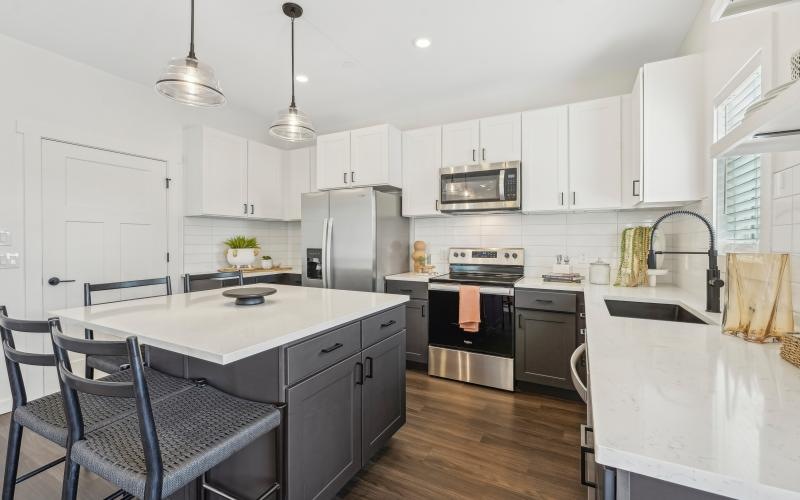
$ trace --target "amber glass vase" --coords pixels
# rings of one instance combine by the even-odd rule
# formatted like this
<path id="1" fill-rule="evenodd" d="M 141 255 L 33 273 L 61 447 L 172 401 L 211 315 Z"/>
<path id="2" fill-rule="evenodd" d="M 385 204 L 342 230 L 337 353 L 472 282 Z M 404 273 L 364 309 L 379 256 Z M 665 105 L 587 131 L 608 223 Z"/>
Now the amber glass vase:
<path id="1" fill-rule="evenodd" d="M 728 253 L 727 258 L 727 281 L 723 322 L 723 333 L 735 335 L 752 342 L 768 342 L 778 340 L 785 335 L 794 331 L 793 309 L 792 304 L 790 263 L 789 254 L 743 253 Z"/>

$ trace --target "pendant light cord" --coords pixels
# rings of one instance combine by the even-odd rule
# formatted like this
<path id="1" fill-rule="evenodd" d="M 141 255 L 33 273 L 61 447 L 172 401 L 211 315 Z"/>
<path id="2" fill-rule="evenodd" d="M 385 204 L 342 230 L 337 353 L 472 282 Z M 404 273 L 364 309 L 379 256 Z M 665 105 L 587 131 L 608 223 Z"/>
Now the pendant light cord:
<path id="1" fill-rule="evenodd" d="M 291 101 L 290 108 L 295 108 L 295 75 L 294 52 L 294 29 L 295 17 L 293 14 L 291 22 L 291 73 L 292 97 Z"/>
<path id="2" fill-rule="evenodd" d="M 194 39 L 195 17 L 194 13 L 195 1 L 191 0 L 191 12 L 190 35 L 190 46 L 189 51 L 188 58 L 192 59 L 196 59 L 194 47 Z"/>

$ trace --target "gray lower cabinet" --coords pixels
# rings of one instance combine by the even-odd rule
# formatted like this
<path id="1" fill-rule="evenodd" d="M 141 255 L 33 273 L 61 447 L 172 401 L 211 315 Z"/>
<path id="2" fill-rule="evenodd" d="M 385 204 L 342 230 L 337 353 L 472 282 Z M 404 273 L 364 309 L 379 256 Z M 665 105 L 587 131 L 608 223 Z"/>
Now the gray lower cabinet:
<path id="1" fill-rule="evenodd" d="M 389 439 L 405 422 L 405 377 L 406 335 L 401 332 L 364 350 L 362 354 L 364 367 L 364 383 L 362 389 L 362 457 L 365 464 Z"/>
<path id="2" fill-rule="evenodd" d="M 427 364 L 428 358 L 428 300 L 411 299 L 407 304 L 406 309 L 407 338 L 406 349 L 406 360 Z"/>
<path id="3" fill-rule="evenodd" d="M 569 359 L 575 347 L 576 315 L 568 313 L 521 309 L 517 309 L 515 376 L 516 380 L 541 384 L 568 389 L 573 389 L 570 377 Z"/>

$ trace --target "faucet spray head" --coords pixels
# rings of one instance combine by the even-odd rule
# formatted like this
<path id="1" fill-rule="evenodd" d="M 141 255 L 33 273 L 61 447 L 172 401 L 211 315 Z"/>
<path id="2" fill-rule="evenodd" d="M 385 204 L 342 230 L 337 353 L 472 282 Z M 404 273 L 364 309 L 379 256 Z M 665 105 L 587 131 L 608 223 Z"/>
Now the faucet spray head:
<path id="1" fill-rule="evenodd" d="M 654 250 L 651 248 L 648 253 L 647 264 L 648 269 L 657 269 L 656 255 L 655 254 Z"/>

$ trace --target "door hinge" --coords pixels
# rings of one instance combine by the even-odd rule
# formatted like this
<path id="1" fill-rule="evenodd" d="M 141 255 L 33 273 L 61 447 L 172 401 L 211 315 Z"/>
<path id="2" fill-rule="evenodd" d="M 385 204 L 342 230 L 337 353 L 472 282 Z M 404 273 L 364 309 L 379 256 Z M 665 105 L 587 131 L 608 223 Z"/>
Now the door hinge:
<path id="1" fill-rule="evenodd" d="M 165 179 L 165 185 L 166 189 L 168 189 L 170 188 L 170 184 L 172 179 L 168 177 L 166 178 Z"/>
<path id="2" fill-rule="evenodd" d="M 168 251 L 166 254 L 166 261 L 169 262 L 170 262 L 170 254 Z"/>

